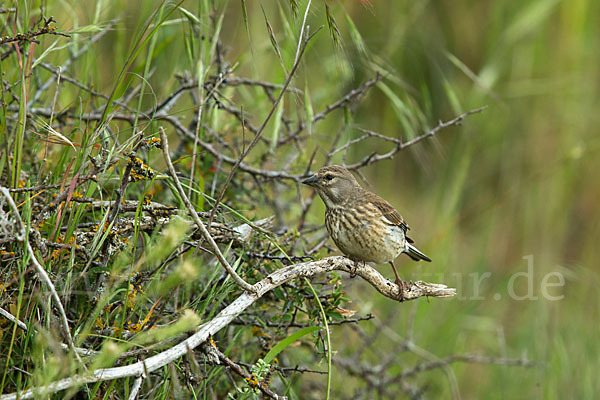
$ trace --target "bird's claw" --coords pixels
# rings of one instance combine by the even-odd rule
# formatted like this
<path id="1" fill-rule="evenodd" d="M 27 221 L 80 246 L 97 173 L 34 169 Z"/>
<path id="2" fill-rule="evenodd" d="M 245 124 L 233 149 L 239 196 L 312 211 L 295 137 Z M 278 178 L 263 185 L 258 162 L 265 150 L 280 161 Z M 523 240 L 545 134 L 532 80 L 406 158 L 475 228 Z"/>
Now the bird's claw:
<path id="1" fill-rule="evenodd" d="M 352 279 L 356 277 L 357 275 L 358 262 L 356 260 L 353 265 L 353 267 L 350 273 L 350 278 Z"/>
<path id="2" fill-rule="evenodd" d="M 396 278 L 395 283 L 399 288 L 400 293 L 399 294 L 400 300 L 401 302 L 405 300 L 406 299 L 404 295 L 405 291 L 410 291 L 411 287 L 414 284 L 411 282 L 406 282 Z"/>

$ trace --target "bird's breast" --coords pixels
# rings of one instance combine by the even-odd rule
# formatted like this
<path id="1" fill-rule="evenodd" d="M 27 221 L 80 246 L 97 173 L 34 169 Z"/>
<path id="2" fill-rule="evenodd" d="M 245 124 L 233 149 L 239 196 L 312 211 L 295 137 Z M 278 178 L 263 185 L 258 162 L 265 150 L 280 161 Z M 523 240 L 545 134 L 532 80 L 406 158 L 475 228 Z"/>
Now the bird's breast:
<path id="1" fill-rule="evenodd" d="M 387 224 L 380 213 L 364 204 L 353 207 L 337 207 L 327 208 L 325 219 L 327 230 L 339 249 L 347 256 L 353 259 L 368 262 L 385 263 L 393 260 L 404 250 L 405 244 L 404 232 L 400 227 Z"/>

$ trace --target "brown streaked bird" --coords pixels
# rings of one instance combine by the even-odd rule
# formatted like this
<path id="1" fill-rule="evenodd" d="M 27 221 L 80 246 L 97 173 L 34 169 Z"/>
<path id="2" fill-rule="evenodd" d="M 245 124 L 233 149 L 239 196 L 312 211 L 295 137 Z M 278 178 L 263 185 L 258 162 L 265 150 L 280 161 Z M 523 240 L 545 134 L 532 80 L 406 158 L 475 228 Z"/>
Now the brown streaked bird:
<path id="1" fill-rule="evenodd" d="M 398 255 L 404 253 L 416 261 L 424 260 L 430 262 L 430 258 L 413 246 L 413 241 L 406 236 L 406 231 L 410 229 L 401 216 L 386 200 L 362 187 L 351 173 L 344 167 L 334 165 L 323 167 L 302 182 L 313 187 L 321 197 L 326 206 L 325 219 L 326 227 L 331 237 L 341 252 L 356 263 L 360 261 L 380 264 L 389 262 L 393 269 L 396 278 L 395 282 L 403 293 L 406 284 L 400 278 L 393 262 Z"/>

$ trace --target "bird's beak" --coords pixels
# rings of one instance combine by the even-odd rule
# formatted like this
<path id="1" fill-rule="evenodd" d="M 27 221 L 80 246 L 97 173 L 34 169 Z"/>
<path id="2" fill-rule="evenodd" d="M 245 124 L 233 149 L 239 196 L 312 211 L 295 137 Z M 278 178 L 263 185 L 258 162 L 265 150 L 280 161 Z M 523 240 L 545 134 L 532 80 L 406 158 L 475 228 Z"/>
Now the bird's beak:
<path id="1" fill-rule="evenodd" d="M 302 183 L 310 186 L 314 186 L 316 184 L 318 180 L 316 176 L 317 175 L 312 175 L 306 179 L 302 181 Z"/>

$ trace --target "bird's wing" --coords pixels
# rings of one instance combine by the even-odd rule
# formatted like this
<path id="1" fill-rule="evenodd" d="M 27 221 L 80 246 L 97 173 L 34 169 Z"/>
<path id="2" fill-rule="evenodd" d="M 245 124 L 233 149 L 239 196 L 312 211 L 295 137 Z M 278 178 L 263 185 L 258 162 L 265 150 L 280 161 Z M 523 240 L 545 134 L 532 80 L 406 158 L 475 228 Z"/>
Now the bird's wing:
<path id="1" fill-rule="evenodd" d="M 410 229 L 408 225 L 403 219 L 401 215 L 386 201 L 378 196 L 374 195 L 374 197 L 372 200 L 376 207 L 380 210 L 384 217 L 390 224 L 402 227 L 406 231 Z"/>

